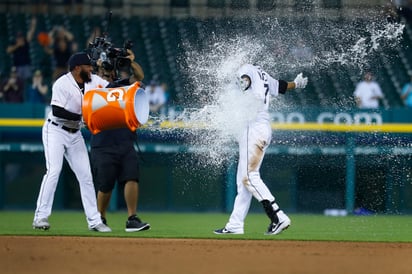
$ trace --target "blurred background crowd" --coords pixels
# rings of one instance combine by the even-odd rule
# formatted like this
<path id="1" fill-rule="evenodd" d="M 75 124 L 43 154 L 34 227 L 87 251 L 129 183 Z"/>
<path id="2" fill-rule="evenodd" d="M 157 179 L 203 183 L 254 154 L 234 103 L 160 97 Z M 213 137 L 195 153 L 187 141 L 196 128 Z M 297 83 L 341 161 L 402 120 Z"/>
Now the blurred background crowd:
<path id="1" fill-rule="evenodd" d="M 251 0 L 220 1 L 210 0 L 167 0 L 159 1 L 107 0 L 39 0 L 23 1 L 3 1 L 0 5 L 1 28 L 0 57 L 0 76 L 2 81 L 0 88 L 0 103 L 25 103 L 48 104 L 51 97 L 51 87 L 55 79 L 67 71 L 67 60 L 72 53 L 87 48 L 90 42 L 109 27 L 105 15 L 109 10 L 114 12 L 109 28 L 107 32 L 115 45 L 121 47 L 126 38 L 133 41 L 133 50 L 146 75 L 144 82 L 150 95 L 152 113 L 166 114 L 166 105 L 179 105 L 185 96 L 184 74 L 181 70 L 178 57 L 181 52 L 181 44 L 186 41 L 197 43 L 200 37 L 199 23 L 211 24 L 210 32 L 219 27 L 226 18 L 242 17 L 250 11 L 259 12 L 264 15 L 295 14 L 300 11 L 310 11 L 321 8 L 334 24 L 337 20 L 342 23 L 360 15 L 363 8 L 379 9 L 381 16 L 387 16 L 389 21 L 404 22 L 407 26 L 397 59 L 380 71 L 366 71 L 370 76 L 368 81 L 373 81 L 380 91 L 378 96 L 367 96 L 368 85 L 354 93 L 359 83 L 364 82 L 364 75 L 347 73 L 348 84 L 335 83 L 344 81 L 326 73 L 315 86 L 309 84 L 308 89 L 312 91 L 301 97 L 297 96 L 295 105 L 330 105 L 328 98 L 337 95 L 353 98 L 346 106 L 373 107 L 397 107 L 412 106 L 412 88 L 409 88 L 412 74 L 410 67 L 412 55 L 405 46 L 411 41 L 409 22 L 412 17 L 412 1 L 403 0 L 385 1 L 365 1 L 361 3 L 341 0 L 325 1 L 307 0 L 301 1 Z M 302 40 L 291 45 L 290 50 L 298 60 L 311 60 L 314 50 Z M 331 81 L 336 91 L 326 90 L 324 85 Z M 371 104 L 363 104 L 360 100 L 376 100 Z M 296 19 L 298 24 L 304 24 L 304 19 Z"/>

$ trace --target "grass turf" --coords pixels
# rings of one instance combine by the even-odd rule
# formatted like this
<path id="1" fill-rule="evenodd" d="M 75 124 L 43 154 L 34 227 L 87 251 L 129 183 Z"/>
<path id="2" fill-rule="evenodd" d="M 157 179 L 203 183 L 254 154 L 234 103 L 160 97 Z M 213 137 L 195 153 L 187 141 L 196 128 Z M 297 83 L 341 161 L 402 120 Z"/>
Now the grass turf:
<path id="1" fill-rule="evenodd" d="M 20 211 L 0 211 L 0 235 L 16 235 L 57 236 L 84 236 L 115 237 L 164 238 L 182 238 L 225 239 L 272 240 L 276 239 L 287 240 L 314 240 L 347 241 L 396 242 L 412 242 L 410 230 L 412 226 L 412 216 L 407 215 L 403 216 L 387 215 L 359 216 L 333 217 L 320 215 L 298 214 L 290 214 L 292 224 L 290 228 L 279 235 L 267 237 L 264 233 L 269 223 L 267 218 L 264 214 L 250 213 L 246 219 L 244 235 L 213 235 L 213 230 L 224 226 L 230 214 L 216 213 L 163 213 L 141 212 L 139 216 L 143 221 L 149 222 L 152 226 L 151 230 L 132 233 L 124 232 L 126 217 L 126 212 L 112 212 L 107 215 L 108 222 L 113 231 L 112 233 L 100 233 L 89 231 L 83 212 L 55 211 L 49 219 L 51 226 L 49 231 L 34 230 L 31 226 L 34 212 Z"/>

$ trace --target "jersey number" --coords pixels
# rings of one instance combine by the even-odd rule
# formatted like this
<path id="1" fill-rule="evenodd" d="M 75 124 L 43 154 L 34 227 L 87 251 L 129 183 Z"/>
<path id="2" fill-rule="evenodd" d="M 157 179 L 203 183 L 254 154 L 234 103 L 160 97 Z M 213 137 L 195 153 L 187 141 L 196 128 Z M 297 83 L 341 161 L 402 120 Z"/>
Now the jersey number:
<path id="1" fill-rule="evenodd" d="M 258 73 L 261 79 L 262 80 L 264 81 L 265 95 L 264 104 L 266 104 L 267 100 L 267 96 L 269 89 L 269 87 L 267 77 L 265 73 L 259 69 Z"/>

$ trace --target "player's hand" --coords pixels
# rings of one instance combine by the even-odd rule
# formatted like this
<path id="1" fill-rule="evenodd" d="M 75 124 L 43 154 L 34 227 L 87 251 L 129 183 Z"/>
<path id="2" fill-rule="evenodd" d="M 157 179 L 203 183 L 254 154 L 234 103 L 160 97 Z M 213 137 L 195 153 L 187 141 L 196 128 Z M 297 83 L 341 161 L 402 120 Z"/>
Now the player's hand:
<path id="1" fill-rule="evenodd" d="M 295 88 L 305 88 L 307 84 L 308 80 L 308 78 L 307 77 L 303 77 L 303 73 L 299 73 L 294 80 L 295 86 Z"/>

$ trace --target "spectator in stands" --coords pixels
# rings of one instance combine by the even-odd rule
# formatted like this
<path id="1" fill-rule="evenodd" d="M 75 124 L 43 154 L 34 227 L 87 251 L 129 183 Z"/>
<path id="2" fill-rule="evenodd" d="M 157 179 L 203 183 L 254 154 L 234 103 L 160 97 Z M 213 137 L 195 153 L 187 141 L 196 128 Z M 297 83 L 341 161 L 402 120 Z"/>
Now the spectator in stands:
<path id="1" fill-rule="evenodd" d="M 360 108 L 368 109 L 379 108 L 380 104 L 379 105 L 379 100 L 383 100 L 384 96 L 381 89 L 379 84 L 373 80 L 373 74 L 370 72 L 366 72 L 364 76 L 364 80 L 359 82 L 356 87 L 354 94 L 356 105 Z"/>
<path id="2" fill-rule="evenodd" d="M 409 22 L 412 22 L 412 0 L 396 0 L 394 3 L 394 4 L 397 8 L 398 13 L 403 17 Z"/>
<path id="3" fill-rule="evenodd" d="M 41 70 L 36 70 L 32 78 L 32 83 L 28 89 L 27 95 L 27 99 L 26 101 L 33 103 L 46 103 L 47 101 L 48 85 L 44 84 L 43 81 L 43 76 Z"/>
<path id="4" fill-rule="evenodd" d="M 83 0 L 63 0 L 64 5 L 66 14 L 80 15 L 82 14 Z"/>
<path id="5" fill-rule="evenodd" d="M 165 105 L 167 101 L 166 93 L 162 85 L 160 85 L 157 81 L 153 80 L 151 80 L 149 85 L 146 89 L 146 91 L 149 97 L 150 111 L 153 114 L 165 114 Z"/>
<path id="6" fill-rule="evenodd" d="M 388 23 L 399 23 L 400 21 L 400 16 L 399 12 L 398 12 L 400 8 L 396 5 L 400 4 L 392 1 L 388 1 L 384 6 L 384 10 L 386 17 Z"/>
<path id="7" fill-rule="evenodd" d="M 74 35 L 69 31 L 62 26 L 55 26 L 49 33 L 50 40 L 51 42 L 49 47 L 44 47 L 45 51 L 49 54 L 53 56 L 54 65 L 54 69 L 52 79 L 54 81 L 62 75 L 67 72 L 67 63 L 70 57 L 73 53 L 77 51 L 77 44 L 74 40 Z"/>
<path id="8" fill-rule="evenodd" d="M 24 100 L 24 83 L 22 79 L 18 76 L 16 67 L 12 67 L 9 77 L 6 78 L 1 85 L 0 96 L 3 102 L 8 103 L 22 103 Z"/>
<path id="9" fill-rule="evenodd" d="M 38 15 L 39 14 L 47 14 L 48 10 L 48 8 L 49 0 L 31 0 L 31 4 L 32 14 Z"/>
<path id="10" fill-rule="evenodd" d="M 36 18 L 32 17 L 29 29 L 25 35 L 21 30 L 16 33 L 16 38 L 12 45 L 8 46 L 6 50 L 8 54 L 12 54 L 13 65 L 16 69 L 18 76 L 24 81 L 29 81 L 32 75 L 31 59 L 30 54 L 30 43 L 33 38 L 37 22 Z"/>
<path id="11" fill-rule="evenodd" d="M 403 87 L 401 93 L 401 97 L 405 105 L 405 106 L 412 107 L 412 76 L 411 74 L 410 82 L 406 83 Z"/>
<path id="12" fill-rule="evenodd" d="M 291 53 L 295 61 L 299 61 L 299 63 L 304 63 L 308 62 L 308 63 L 313 61 L 313 51 L 311 47 L 305 44 L 306 43 L 302 40 L 304 39 L 298 39 L 294 45 L 291 49 Z"/>
<path id="13" fill-rule="evenodd" d="M 170 102 L 170 94 L 169 89 L 167 83 L 163 82 L 161 83 L 161 87 L 164 91 L 166 102 L 166 103 Z"/>

